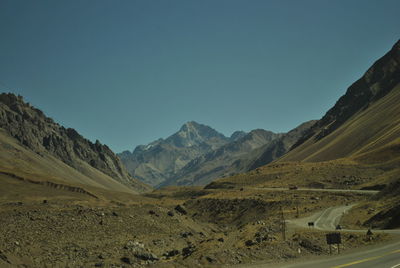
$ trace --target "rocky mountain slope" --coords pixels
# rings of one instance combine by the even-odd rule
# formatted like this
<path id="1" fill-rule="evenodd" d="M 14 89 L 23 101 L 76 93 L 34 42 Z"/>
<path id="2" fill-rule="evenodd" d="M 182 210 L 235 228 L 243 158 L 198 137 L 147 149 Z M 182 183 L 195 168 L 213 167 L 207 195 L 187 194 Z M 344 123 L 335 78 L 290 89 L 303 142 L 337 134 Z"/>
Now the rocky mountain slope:
<path id="1" fill-rule="evenodd" d="M 171 185 L 204 185 L 212 181 L 217 178 L 231 176 L 238 173 L 246 172 L 271 162 L 286 153 L 289 149 L 315 121 L 309 121 L 286 133 L 276 134 L 272 132 L 263 130 L 254 130 L 236 141 L 229 143 L 219 148 L 197 158 L 191 161 L 176 174 L 177 175 L 160 186 Z"/>
<path id="2" fill-rule="evenodd" d="M 252 158 L 246 159 L 242 165 L 243 166 L 240 171 L 244 172 L 252 170 L 269 163 L 277 159 L 289 151 L 294 144 L 318 121 L 315 120 L 310 120 L 310 121 L 303 123 L 295 128 L 286 133 L 282 134 L 279 138 L 273 141 L 269 144 L 267 144 L 256 150 L 258 151 L 251 154 Z"/>
<path id="3" fill-rule="evenodd" d="M 260 167 L 253 171 L 213 182 L 207 188 L 242 187 L 251 185 L 255 187 L 269 187 L 274 186 L 287 187 L 291 184 L 306 187 L 322 187 L 383 190 L 380 194 L 366 202 L 354 208 L 352 214 L 357 215 L 358 225 L 384 227 L 398 227 L 398 205 L 399 199 L 390 193 L 399 192 L 400 164 L 400 41 L 398 41 L 387 54 L 374 63 L 362 77 L 349 87 L 345 95 L 340 98 L 333 108 L 328 111 L 323 118 L 314 124 L 288 153 L 272 164 Z"/>
<path id="4" fill-rule="evenodd" d="M 400 116 L 392 112 L 388 118 L 389 110 L 393 110 L 396 103 L 387 103 L 383 104 L 379 107 L 372 107 L 380 100 L 391 93 L 395 95 L 396 87 L 400 81 L 400 41 L 398 41 L 389 52 L 373 64 L 361 78 L 349 87 L 347 91 L 325 115 L 322 119 L 320 119 L 296 145 L 294 150 L 283 159 L 288 161 L 297 160 L 317 161 L 334 159 L 342 157 L 347 157 L 356 153 L 365 146 L 364 151 L 374 148 L 371 143 L 380 136 L 389 134 L 392 136 L 379 143 L 381 146 L 396 137 L 396 133 L 390 133 L 390 128 L 397 125 L 395 121 Z M 367 109 L 375 109 L 376 114 L 366 114 Z M 363 118 L 359 117 L 362 112 L 365 116 Z M 396 96 L 388 98 L 388 102 Z M 360 125 L 361 120 L 364 124 Z"/>
<path id="5" fill-rule="evenodd" d="M 282 134 L 276 134 L 270 131 L 259 129 L 250 132 L 235 141 L 230 142 L 216 149 L 195 158 L 182 168 L 173 176 L 162 184 L 159 186 L 174 185 L 204 185 L 219 177 L 233 174 L 239 171 L 233 165 L 238 159 L 249 157 L 253 151 L 263 146 L 272 142 L 282 136 Z"/>
<path id="6" fill-rule="evenodd" d="M 131 177 L 117 156 L 106 146 L 97 141 L 93 143 L 81 136 L 78 132 L 71 128 L 65 128 L 56 123 L 50 118 L 45 116 L 43 112 L 24 102 L 22 97 L 11 94 L 1 93 L 0 98 L 0 129 L 1 153 L 0 170 L 3 174 L 30 179 L 38 179 L 55 180 L 70 184 L 89 185 L 102 188 L 130 192 L 139 192 L 149 190 L 148 186 Z"/>
<path id="7" fill-rule="evenodd" d="M 259 129 L 246 133 L 242 131 L 236 131 L 228 138 L 208 127 L 194 122 L 185 123 L 181 130 L 165 140 L 161 139 L 146 146 L 139 146 L 131 153 L 127 151 L 119 155 L 133 176 L 157 187 L 172 185 L 205 185 L 216 178 L 228 176 L 241 172 L 245 172 L 273 161 L 288 151 L 291 146 L 296 142 L 315 121 L 311 121 L 301 125 L 289 132 L 277 134 L 270 131 Z"/>
<path id="8" fill-rule="evenodd" d="M 163 182 L 178 172 L 184 166 L 193 159 L 203 154 L 219 147 L 227 143 L 231 140 L 210 127 L 192 121 L 184 124 L 178 132 L 165 139 L 160 139 L 149 144 L 136 147 L 133 152 L 125 151 L 118 155 L 126 166 L 131 175 L 147 183 L 155 186 Z M 232 139 L 242 136 L 238 132 Z"/>

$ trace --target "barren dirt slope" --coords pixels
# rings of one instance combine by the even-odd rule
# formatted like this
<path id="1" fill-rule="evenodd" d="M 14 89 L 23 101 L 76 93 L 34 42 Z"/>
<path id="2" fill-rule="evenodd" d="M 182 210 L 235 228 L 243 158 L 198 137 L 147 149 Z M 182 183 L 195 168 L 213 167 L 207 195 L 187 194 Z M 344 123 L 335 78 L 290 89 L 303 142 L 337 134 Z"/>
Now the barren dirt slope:
<path id="1" fill-rule="evenodd" d="M 83 187 L 87 186 L 129 193 L 137 193 L 134 189 L 122 184 L 103 173 L 92 167 L 83 161 L 79 162 L 80 169 L 85 169 L 87 176 L 49 154 L 43 151 L 40 155 L 23 146 L 15 139 L 6 134 L 4 130 L 0 129 L 0 174 L 3 175 L 0 179 L 0 185 L 7 183 L 13 178 L 21 180 L 23 179 L 35 182 L 51 182 L 71 186 L 78 186 Z"/>
<path id="2" fill-rule="evenodd" d="M 280 161 L 306 161 L 310 162 L 330 160 L 347 157 L 355 157 L 378 149 L 386 145 L 400 137 L 400 85 L 397 85 L 390 93 L 364 110 L 358 113 L 345 122 L 344 124 L 327 136 L 322 139 L 318 140 L 311 138 L 309 139 L 280 159 Z"/>
<path id="3" fill-rule="evenodd" d="M 372 150 L 384 145 L 399 137 L 400 107 L 400 40 L 393 47 L 389 52 L 373 64 L 363 76 L 351 86 L 347 91 L 327 113 L 310 130 L 295 146 L 298 146 L 281 159 L 281 161 L 323 161 L 352 156 Z"/>

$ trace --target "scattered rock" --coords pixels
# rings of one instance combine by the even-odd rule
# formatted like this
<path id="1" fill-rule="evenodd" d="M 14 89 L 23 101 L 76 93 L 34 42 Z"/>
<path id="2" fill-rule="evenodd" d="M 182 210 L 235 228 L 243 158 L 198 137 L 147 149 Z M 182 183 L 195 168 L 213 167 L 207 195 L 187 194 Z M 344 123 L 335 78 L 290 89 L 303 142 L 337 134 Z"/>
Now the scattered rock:
<path id="1" fill-rule="evenodd" d="M 145 250 L 144 244 L 134 241 L 128 241 L 128 242 L 124 248 L 125 249 L 132 251 L 133 255 L 137 258 L 141 260 L 150 261 L 155 261 L 159 259 L 156 255 L 150 252 L 146 249 Z"/>
<path id="2" fill-rule="evenodd" d="M 176 249 L 174 249 L 164 254 L 164 256 L 168 257 L 172 257 L 180 254 L 180 251 Z"/>
<path id="3" fill-rule="evenodd" d="M 247 240 L 245 243 L 246 246 L 252 246 L 256 244 L 256 242 L 252 240 Z"/>
<path id="4" fill-rule="evenodd" d="M 189 246 L 182 249 L 182 255 L 185 257 L 187 257 L 191 255 L 195 250 L 195 246 Z"/>
<path id="5" fill-rule="evenodd" d="M 181 237 L 186 238 L 190 236 L 194 236 L 193 235 L 191 232 L 182 232 L 180 235 Z"/>
<path id="6" fill-rule="evenodd" d="M 174 217 L 174 212 L 172 211 L 168 211 L 167 215 L 172 217 L 173 215 Z"/>
<path id="7" fill-rule="evenodd" d="M 155 261 L 160 259 L 154 254 L 149 252 L 137 252 L 133 254 L 135 255 L 134 256 L 139 259 L 147 261 Z"/>
<path id="8" fill-rule="evenodd" d="M 217 240 L 220 242 L 224 242 L 224 237 L 223 239 L 222 237 Z"/>
<path id="9" fill-rule="evenodd" d="M 184 206 L 178 205 L 175 207 L 175 210 L 181 214 L 186 215 L 187 213 L 187 211 L 182 207 Z"/>
<path id="10" fill-rule="evenodd" d="M 128 264 L 133 264 L 130 258 L 128 257 L 122 257 L 120 260 L 125 263 Z"/>
<path id="11" fill-rule="evenodd" d="M 209 263 L 213 263 L 217 261 L 216 260 L 208 256 L 205 257 L 206 259 Z"/>

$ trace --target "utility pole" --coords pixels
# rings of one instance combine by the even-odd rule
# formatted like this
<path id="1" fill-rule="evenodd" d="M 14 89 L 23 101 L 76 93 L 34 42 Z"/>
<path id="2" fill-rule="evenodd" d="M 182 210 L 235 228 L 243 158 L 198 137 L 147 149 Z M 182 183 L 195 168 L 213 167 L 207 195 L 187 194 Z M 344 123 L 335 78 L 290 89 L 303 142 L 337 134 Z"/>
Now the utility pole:
<path id="1" fill-rule="evenodd" d="M 280 207 L 281 217 L 281 225 L 282 237 L 285 242 L 286 239 L 286 224 L 285 220 L 282 206 Z"/>

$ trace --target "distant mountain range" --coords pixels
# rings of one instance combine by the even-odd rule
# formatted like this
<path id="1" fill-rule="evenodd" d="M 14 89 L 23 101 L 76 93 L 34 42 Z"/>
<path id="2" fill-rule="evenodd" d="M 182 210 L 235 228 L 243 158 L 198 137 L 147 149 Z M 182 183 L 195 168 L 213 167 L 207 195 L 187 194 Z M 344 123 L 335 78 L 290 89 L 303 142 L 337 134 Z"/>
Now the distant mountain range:
<path id="1" fill-rule="evenodd" d="M 229 142 L 229 138 L 209 127 L 195 122 L 188 122 L 182 126 L 180 130 L 166 139 L 160 139 L 149 144 L 136 147 L 133 152 L 125 151 L 118 155 L 131 174 L 141 180 L 151 185 L 155 186 L 167 180 L 175 174 L 193 159 L 205 153 L 215 149 Z"/>
<path id="2" fill-rule="evenodd" d="M 160 139 L 149 144 L 136 147 L 133 152 L 125 151 L 118 155 L 127 168 L 131 175 L 151 185 L 158 187 L 170 185 L 204 185 L 219 177 L 228 176 L 240 172 L 247 171 L 260 165 L 267 164 L 283 154 L 291 147 L 304 132 L 308 128 L 312 125 L 313 121 L 303 124 L 294 130 L 286 134 L 277 134 L 270 131 L 259 129 L 250 132 L 236 131 L 231 136 L 227 137 L 208 126 L 191 121 L 183 125 L 179 131 L 166 139 Z"/>

